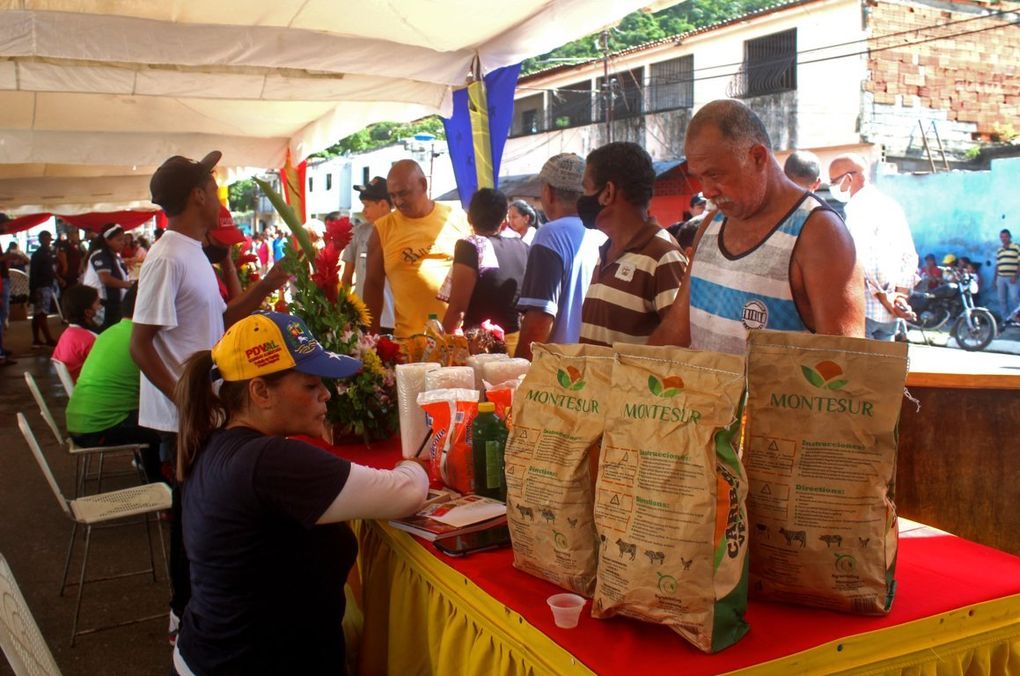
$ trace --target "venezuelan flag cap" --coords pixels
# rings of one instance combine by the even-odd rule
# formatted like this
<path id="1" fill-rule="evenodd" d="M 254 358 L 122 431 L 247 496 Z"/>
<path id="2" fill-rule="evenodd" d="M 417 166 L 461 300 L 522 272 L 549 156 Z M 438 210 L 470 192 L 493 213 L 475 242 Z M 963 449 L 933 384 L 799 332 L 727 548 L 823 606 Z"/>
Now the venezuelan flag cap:
<path id="1" fill-rule="evenodd" d="M 212 357 L 220 376 L 226 381 L 242 381 L 290 369 L 326 378 L 341 378 L 353 375 L 361 369 L 362 363 L 354 358 L 326 351 L 311 334 L 301 318 L 288 314 L 263 311 L 249 316 L 231 326 L 212 350 Z"/>

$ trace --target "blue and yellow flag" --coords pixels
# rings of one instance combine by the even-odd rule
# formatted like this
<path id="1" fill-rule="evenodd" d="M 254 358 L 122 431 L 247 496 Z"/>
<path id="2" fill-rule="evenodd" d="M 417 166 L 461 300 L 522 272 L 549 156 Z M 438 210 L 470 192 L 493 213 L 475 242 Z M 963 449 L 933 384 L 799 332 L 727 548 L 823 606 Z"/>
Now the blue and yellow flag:
<path id="1" fill-rule="evenodd" d="M 502 154 L 512 121 L 514 94 L 520 69 L 520 63 L 495 70 L 465 88 L 453 92 L 453 115 L 443 120 L 460 199 L 464 209 L 468 207 L 471 197 L 478 188 L 487 187 L 498 188 L 498 175 Z"/>

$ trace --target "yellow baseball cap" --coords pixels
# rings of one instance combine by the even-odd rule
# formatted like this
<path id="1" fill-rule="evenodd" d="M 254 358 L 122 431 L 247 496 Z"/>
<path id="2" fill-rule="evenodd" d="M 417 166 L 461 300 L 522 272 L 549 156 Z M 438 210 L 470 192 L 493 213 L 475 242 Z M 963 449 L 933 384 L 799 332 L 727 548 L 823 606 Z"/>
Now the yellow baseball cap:
<path id="1" fill-rule="evenodd" d="M 948 254 L 943 258 L 942 265 L 951 265 L 957 263 L 957 257 L 953 254 Z"/>
<path id="2" fill-rule="evenodd" d="M 330 352 L 324 349 L 312 335 L 301 318 L 288 314 L 272 312 L 261 312 L 249 316 L 231 326 L 212 349 L 212 358 L 219 376 L 226 381 L 242 381 L 290 369 L 326 378 L 343 378 L 357 373 L 362 367 L 361 361 L 351 357 Z"/>

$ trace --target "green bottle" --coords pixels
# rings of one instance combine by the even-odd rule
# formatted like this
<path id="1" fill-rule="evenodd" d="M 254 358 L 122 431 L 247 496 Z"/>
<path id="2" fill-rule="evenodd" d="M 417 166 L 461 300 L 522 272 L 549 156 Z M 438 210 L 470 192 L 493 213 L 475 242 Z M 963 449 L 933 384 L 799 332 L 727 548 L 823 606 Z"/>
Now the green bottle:
<path id="1" fill-rule="evenodd" d="M 506 489 L 504 473 L 504 450 L 508 435 L 507 427 L 495 414 L 494 403 L 484 402 L 478 405 L 478 414 L 472 425 L 472 448 L 474 472 L 474 485 L 476 494 L 504 501 L 506 497 Z"/>

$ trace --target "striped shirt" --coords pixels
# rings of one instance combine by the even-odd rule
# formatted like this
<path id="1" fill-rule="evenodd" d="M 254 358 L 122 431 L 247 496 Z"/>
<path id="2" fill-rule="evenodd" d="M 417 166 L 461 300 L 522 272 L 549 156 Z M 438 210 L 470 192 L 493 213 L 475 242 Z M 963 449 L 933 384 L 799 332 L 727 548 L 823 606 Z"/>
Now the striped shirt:
<path id="1" fill-rule="evenodd" d="M 666 231 L 655 225 L 649 225 L 615 261 L 606 261 L 611 243 L 607 242 L 600 249 L 599 263 L 595 271 L 582 307 L 581 342 L 608 346 L 616 342 L 645 344 L 677 297 L 688 262 L 676 242 Z"/>
<path id="2" fill-rule="evenodd" d="M 996 255 L 996 267 L 995 274 L 1000 277 L 1011 277 L 1015 276 L 1020 268 L 1020 245 L 1012 242 L 998 249 Z"/>
<path id="3" fill-rule="evenodd" d="M 793 298 L 789 276 L 792 256 L 804 224 L 815 209 L 829 209 L 812 194 L 806 194 L 796 207 L 779 222 L 760 244 L 740 256 L 734 256 L 725 249 L 723 242 L 726 221 L 720 212 L 708 225 L 697 247 L 691 269 L 691 302 L 690 317 L 691 345 L 694 349 L 736 354 L 744 354 L 748 329 L 769 329 L 791 331 L 808 331 Z"/>

